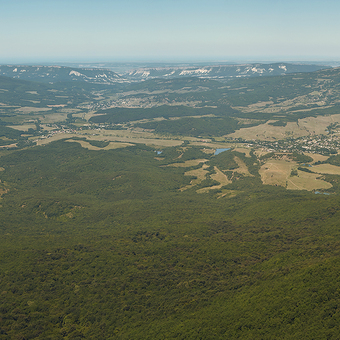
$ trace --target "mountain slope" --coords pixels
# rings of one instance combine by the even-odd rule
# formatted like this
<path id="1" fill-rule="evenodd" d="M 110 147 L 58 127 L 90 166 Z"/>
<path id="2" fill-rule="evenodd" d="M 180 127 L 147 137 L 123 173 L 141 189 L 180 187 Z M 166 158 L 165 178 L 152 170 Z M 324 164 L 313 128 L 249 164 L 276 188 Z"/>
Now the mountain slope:
<path id="1" fill-rule="evenodd" d="M 56 82 L 81 81 L 90 83 L 105 84 L 110 84 L 122 81 L 123 79 L 116 73 L 109 70 L 84 68 L 74 68 L 59 66 L 30 66 L 0 65 L 0 75 L 19 79 L 43 82 L 50 82 L 54 83 Z"/>
<path id="2" fill-rule="evenodd" d="M 232 65 L 220 65 L 198 66 L 151 67 L 149 68 L 145 67 L 132 70 L 123 74 L 127 79 L 136 80 L 155 78 L 164 78 L 168 79 L 182 77 L 199 77 L 215 79 L 222 79 L 248 77 L 267 76 L 282 75 L 292 73 L 307 72 L 311 72 L 326 68 L 328 67 L 316 65 L 290 64 L 288 63 L 275 63 L 271 64 L 254 64 Z"/>

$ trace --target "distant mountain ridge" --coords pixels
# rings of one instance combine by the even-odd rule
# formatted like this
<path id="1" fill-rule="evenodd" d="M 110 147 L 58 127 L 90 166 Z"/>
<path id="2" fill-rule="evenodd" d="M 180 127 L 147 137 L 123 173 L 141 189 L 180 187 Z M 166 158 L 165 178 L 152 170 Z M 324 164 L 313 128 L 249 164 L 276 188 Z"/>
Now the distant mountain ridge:
<path id="1" fill-rule="evenodd" d="M 269 64 L 257 63 L 252 64 L 218 65 L 165 65 L 158 65 L 154 67 L 147 66 L 139 67 L 118 73 L 111 70 L 109 64 L 107 68 L 100 68 L 93 64 L 93 67 L 82 67 L 27 65 L 0 65 L 0 75 L 18 79 L 48 83 L 82 81 L 88 83 L 108 85 L 113 84 L 131 82 L 138 82 L 151 79 L 169 79 L 191 77 L 220 80 L 226 80 L 234 78 L 239 78 L 269 76 L 274 76 L 295 73 L 313 72 L 318 70 L 330 68 L 330 66 L 283 63 L 273 63 Z"/>
<path id="2" fill-rule="evenodd" d="M 329 68 L 329 66 L 282 63 L 263 64 L 258 63 L 254 64 L 230 65 L 189 66 L 167 67 L 146 67 L 135 69 L 121 75 L 129 80 L 143 80 L 155 78 L 168 78 L 166 79 L 185 77 L 196 77 L 214 79 L 242 78 L 243 77 L 271 76 L 288 74 L 290 73 L 311 72 L 323 69 Z"/>
<path id="3" fill-rule="evenodd" d="M 110 84 L 124 81 L 124 79 L 111 70 L 91 68 L 75 68 L 60 66 L 33 66 L 19 65 L 21 66 L 13 65 L 0 65 L 0 75 L 18 79 L 42 82 L 48 83 L 80 81 L 99 84 Z"/>

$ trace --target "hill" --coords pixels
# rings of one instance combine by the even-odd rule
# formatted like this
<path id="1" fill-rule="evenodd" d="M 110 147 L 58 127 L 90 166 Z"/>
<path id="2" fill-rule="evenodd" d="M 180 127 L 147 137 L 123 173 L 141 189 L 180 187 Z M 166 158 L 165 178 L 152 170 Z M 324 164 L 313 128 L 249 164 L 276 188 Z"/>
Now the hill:
<path id="1" fill-rule="evenodd" d="M 133 80 L 144 80 L 156 78 L 165 79 L 171 79 L 185 77 L 197 77 L 209 79 L 226 80 L 232 78 L 267 76 L 283 75 L 292 73 L 311 72 L 326 68 L 328 66 L 311 65 L 284 63 L 272 63 L 274 64 L 254 63 L 256 64 L 214 65 L 186 66 L 179 65 L 175 66 L 143 67 L 128 71 L 123 74 L 125 78 Z"/>
<path id="2" fill-rule="evenodd" d="M 21 336 L 29 339 L 64 338 L 132 338 L 136 339 L 159 338 L 237 338 L 268 339 L 280 337 L 284 339 L 333 338 L 337 337 L 338 274 L 340 269 L 338 258 L 338 243 L 339 195 L 325 196 L 307 192 L 288 191 L 280 187 L 262 185 L 258 175 L 246 176 L 237 171 L 219 200 L 214 192 L 196 193 L 196 189 L 177 190 L 190 183 L 192 176 L 185 175 L 185 171 L 196 168 L 187 164 L 187 168 L 164 165 L 202 155 L 190 148 L 169 148 L 163 152 L 163 160 L 156 160 L 153 147 L 137 146 L 105 151 L 87 151 L 77 143 L 65 141 L 1 155 L 1 161 L 1 245 L 1 338 L 8 339 Z M 230 163 L 220 154 L 218 158 L 204 154 L 213 166 L 235 169 L 234 159 L 250 167 L 257 159 L 229 150 Z M 213 181 L 206 179 L 199 186 L 214 185 Z"/>
<path id="3" fill-rule="evenodd" d="M 122 81 L 123 79 L 117 74 L 109 70 L 85 68 L 74 68 L 59 66 L 46 66 L 42 65 L 38 66 L 22 65 L 0 65 L 0 75 L 1 75 L 18 79 L 34 81 L 47 83 L 66 82 L 70 82 L 78 81 L 99 84 L 110 84 Z"/>

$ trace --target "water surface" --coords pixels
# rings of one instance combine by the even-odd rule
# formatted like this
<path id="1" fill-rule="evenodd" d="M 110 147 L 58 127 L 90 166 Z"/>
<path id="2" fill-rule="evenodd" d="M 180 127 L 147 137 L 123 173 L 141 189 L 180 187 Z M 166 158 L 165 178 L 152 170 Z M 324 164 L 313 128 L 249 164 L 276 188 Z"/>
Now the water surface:
<path id="1" fill-rule="evenodd" d="M 231 149 L 229 148 L 220 148 L 216 149 L 216 150 L 214 154 L 215 155 L 217 155 L 225 151 L 227 151 Z"/>
<path id="2" fill-rule="evenodd" d="M 315 194 L 319 194 L 330 195 L 330 193 L 323 192 L 315 191 Z"/>

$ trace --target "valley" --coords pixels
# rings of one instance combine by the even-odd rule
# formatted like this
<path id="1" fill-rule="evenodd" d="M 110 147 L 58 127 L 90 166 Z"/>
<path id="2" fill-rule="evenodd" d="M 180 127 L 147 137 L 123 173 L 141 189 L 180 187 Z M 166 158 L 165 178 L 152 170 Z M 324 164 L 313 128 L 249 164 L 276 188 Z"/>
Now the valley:
<path id="1" fill-rule="evenodd" d="M 266 339 L 334 339 L 338 338 L 339 304 L 339 273 L 340 115 L 339 68 L 301 67 L 282 63 L 277 65 L 225 66 L 218 75 L 216 65 L 169 66 L 149 65 L 130 73 L 120 64 L 121 73 L 76 65 L 52 67 L 0 66 L 0 245 L 0 339 Z"/>

